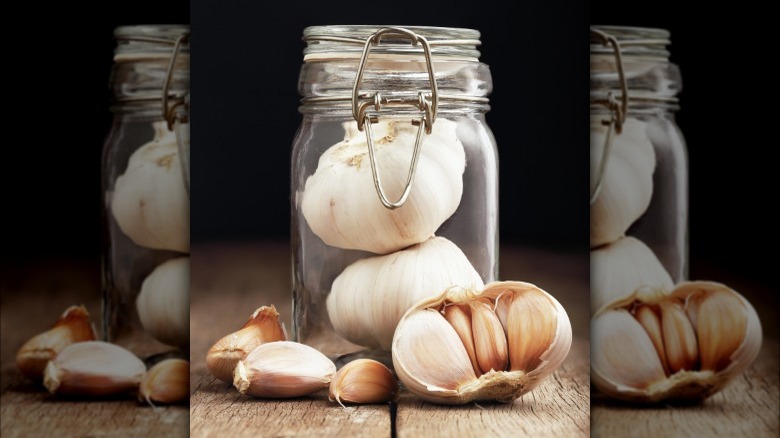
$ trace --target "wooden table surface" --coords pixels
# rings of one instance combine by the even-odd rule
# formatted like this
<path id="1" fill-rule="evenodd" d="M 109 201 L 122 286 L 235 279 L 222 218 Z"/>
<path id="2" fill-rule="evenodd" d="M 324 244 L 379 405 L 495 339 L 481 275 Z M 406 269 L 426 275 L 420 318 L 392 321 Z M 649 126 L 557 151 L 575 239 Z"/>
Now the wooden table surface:
<path id="1" fill-rule="evenodd" d="M 569 314 L 575 335 L 572 351 L 562 366 L 545 383 L 512 404 L 471 404 L 453 407 L 428 404 L 404 392 L 395 404 L 343 407 L 328 401 L 325 392 L 313 397 L 280 401 L 258 400 L 240 394 L 231 386 L 213 378 L 205 368 L 204 355 L 213 342 L 238 328 L 254 309 L 262 305 L 274 304 L 290 328 L 290 297 L 289 249 L 287 244 L 251 245 L 200 245 L 192 249 L 191 300 L 191 437 L 227 436 L 293 436 L 298 435 L 379 437 L 490 436 L 577 437 L 589 435 L 588 316 L 588 255 L 555 255 L 550 253 L 506 248 L 501 253 L 501 278 L 532 281 L 557 297 Z"/>
<path id="2" fill-rule="evenodd" d="M 3 437 L 32 436 L 187 436 L 268 436 L 561 436 L 636 437 L 717 436 L 777 437 L 780 433 L 780 391 L 777 338 L 766 338 L 757 362 L 728 388 L 698 406 L 659 406 L 641 409 L 611 402 L 595 393 L 591 401 L 588 373 L 588 256 L 502 247 L 501 278 L 532 281 L 557 296 L 569 314 L 575 335 L 571 353 L 560 369 L 540 387 L 512 404 L 472 404 L 458 407 L 438 406 L 422 402 L 411 395 L 403 393 L 396 404 L 342 407 L 328 402 L 325 394 L 288 401 L 257 400 L 242 395 L 230 386 L 212 378 L 205 369 L 204 356 L 212 342 L 239 327 L 257 306 L 274 303 L 289 326 L 290 304 L 289 248 L 286 243 L 201 244 L 192 248 L 191 296 L 191 404 L 188 417 L 187 407 L 150 408 L 129 400 L 86 402 L 56 400 L 38 386 L 24 380 L 15 368 L 14 355 L 25 339 L 49 326 L 69 304 L 84 302 L 94 316 L 99 314 L 99 274 L 96 264 L 62 261 L 5 267 L 0 282 L 2 293 L 0 368 L 0 432 Z M 759 309 L 762 319 L 777 317 L 774 309 Z"/>

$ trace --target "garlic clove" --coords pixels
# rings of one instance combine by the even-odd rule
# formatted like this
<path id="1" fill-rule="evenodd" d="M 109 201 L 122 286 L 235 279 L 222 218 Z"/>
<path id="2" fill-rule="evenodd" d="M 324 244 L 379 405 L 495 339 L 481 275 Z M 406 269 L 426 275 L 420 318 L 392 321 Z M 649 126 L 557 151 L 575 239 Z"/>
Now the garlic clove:
<path id="1" fill-rule="evenodd" d="M 189 362 L 182 359 L 166 359 L 154 365 L 146 374 L 140 384 L 139 391 L 139 401 L 145 401 L 151 405 L 155 403 L 171 404 L 185 402 L 189 400 Z"/>
<path id="2" fill-rule="evenodd" d="M 619 390 L 623 389 L 628 390 L 645 389 L 653 383 L 666 378 L 663 365 L 657 355 L 652 341 L 643 328 L 627 311 L 622 309 L 608 311 L 592 321 L 591 326 L 592 336 L 591 357 L 592 379 L 599 380 L 602 376 Z"/>
<path id="3" fill-rule="evenodd" d="M 696 335 L 692 326 L 681 306 L 677 303 L 666 301 L 659 303 L 661 311 L 662 319 L 662 329 L 665 353 L 670 373 L 672 373 L 682 370 L 691 370 L 695 369 L 698 361 L 698 347 L 696 339 Z"/>
<path id="4" fill-rule="evenodd" d="M 31 379 L 41 379 L 48 362 L 56 357 L 58 353 L 73 343 L 92 340 L 96 340 L 96 334 L 85 307 L 82 305 L 70 307 L 61 315 L 52 328 L 29 339 L 19 350 L 16 357 L 17 367 L 24 376 Z"/>
<path id="5" fill-rule="evenodd" d="M 666 353 L 663 342 L 663 337 L 661 323 L 661 319 L 657 311 L 656 306 L 646 305 L 642 305 L 637 308 L 635 315 L 636 318 L 650 338 L 653 344 L 665 371 L 668 372 Z"/>
<path id="6" fill-rule="evenodd" d="M 557 333 L 558 316 L 556 307 L 544 294 L 534 289 L 526 289 L 521 293 L 514 296 L 505 297 L 503 301 L 499 300 L 497 307 L 506 307 L 506 313 L 504 325 L 507 329 L 507 337 L 513 340 L 509 346 L 510 370 L 530 371 L 535 369 L 540 365 L 543 353 L 548 349 Z"/>
<path id="7" fill-rule="evenodd" d="M 672 292 L 659 289 L 640 289 L 629 295 L 609 303 L 593 316 L 591 323 L 592 329 L 592 381 L 597 388 L 611 397 L 636 402 L 656 402 L 664 400 L 701 400 L 720 390 L 735 376 L 746 369 L 759 353 L 761 342 L 761 326 L 754 309 L 740 294 L 724 285 L 711 282 L 689 282 L 678 285 Z M 664 356 L 668 365 L 664 368 L 656 368 L 655 375 L 636 373 L 643 365 L 661 363 Z M 663 344 L 663 354 L 659 353 L 657 340 L 659 329 Z M 642 309 L 648 307 L 657 309 L 656 319 Z M 613 359 L 617 350 L 624 350 L 625 359 Z M 622 319 L 615 318 L 615 314 L 622 315 Z"/>
<path id="8" fill-rule="evenodd" d="M 347 267 L 333 282 L 326 304 L 331 323 L 338 334 L 353 343 L 367 347 L 389 350 L 397 324 L 406 311 L 421 300 L 438 294 L 454 285 L 476 288 L 482 287 L 482 280 L 465 255 L 454 243 L 442 237 L 433 237 L 424 242 L 391 254 L 361 259 Z"/>
<path id="9" fill-rule="evenodd" d="M 426 309 L 409 313 L 404 318 L 403 329 L 396 332 L 393 344 L 393 361 L 396 373 L 409 390 L 429 401 L 458 403 L 458 388 L 477 379 L 469 357 L 458 335 L 440 313 L 431 309 Z"/>
<path id="10" fill-rule="evenodd" d="M 179 257 L 165 262 L 160 265 L 143 281 L 140 292 L 136 300 L 136 306 L 139 318 L 144 329 L 158 340 L 166 344 L 185 348 L 189 347 L 189 330 L 190 326 L 189 315 L 189 257 Z"/>
<path id="11" fill-rule="evenodd" d="M 622 132 L 613 136 L 611 151 L 603 177 L 601 189 L 590 210 L 590 244 L 591 248 L 614 242 L 624 235 L 628 229 L 647 209 L 651 201 L 653 190 L 653 175 L 656 164 L 655 150 L 647 135 L 647 123 L 630 117 L 622 124 Z M 593 190 L 602 158 L 604 142 L 608 127 L 601 123 L 601 117 L 591 118 L 591 190 Z"/>
<path id="12" fill-rule="evenodd" d="M 639 240 L 633 237 L 625 237 L 609 245 L 591 251 L 590 261 L 591 265 L 591 286 L 590 290 L 591 312 L 594 313 L 607 304 L 618 298 L 627 296 L 640 288 L 671 290 L 673 286 L 672 278 L 649 247 Z"/>
<path id="13" fill-rule="evenodd" d="M 344 123 L 345 139 L 325 151 L 320 158 L 316 171 L 307 180 L 300 198 L 302 215 L 313 232 L 328 245 L 339 248 L 363 250 L 378 254 L 387 254 L 426 240 L 453 214 L 460 204 L 463 188 L 462 176 L 465 168 L 465 151 L 456 134 L 457 126 L 455 122 L 439 117 L 433 125 L 432 133 L 423 135 L 415 176 L 410 193 L 404 205 L 397 209 L 391 210 L 384 207 L 379 199 L 374 186 L 365 132 L 357 130 L 356 121 Z M 409 169 L 418 129 L 407 120 L 383 120 L 371 125 L 374 140 L 376 161 L 383 188 L 389 199 L 397 200 L 403 191 Z"/>
<path id="14" fill-rule="evenodd" d="M 131 156 L 125 172 L 116 179 L 110 201 L 111 212 L 119 227 L 133 242 L 142 247 L 156 249 L 177 251 L 183 253 L 189 253 L 189 198 L 184 182 L 175 133 L 167 129 L 166 122 L 155 122 L 155 139 L 137 149 Z"/>
<path id="15" fill-rule="evenodd" d="M 435 403 L 461 404 L 476 400 L 492 400 L 511 402 L 536 386 L 562 363 L 569 351 L 572 337 L 571 328 L 566 312 L 554 298 L 532 284 L 519 282 L 497 282 L 486 285 L 482 292 L 461 288 L 451 288 L 439 295 L 421 301 L 408 310 L 399 323 L 395 333 L 392 348 L 393 363 L 399 378 L 409 390 L 424 399 Z M 505 321 L 516 320 L 516 315 L 509 319 L 510 309 L 506 309 L 506 304 L 530 291 L 541 294 L 549 300 L 549 305 L 543 310 L 551 313 L 556 320 L 554 324 L 542 325 L 554 334 L 545 333 L 537 338 L 549 340 L 549 344 L 532 348 L 526 353 L 535 357 L 524 358 L 518 362 L 536 364 L 536 368 L 521 370 L 489 370 L 483 373 L 482 366 L 475 370 L 458 333 L 440 313 L 449 307 L 456 305 L 468 305 L 472 313 L 472 334 L 476 352 L 478 342 L 497 343 L 496 338 L 505 339 L 510 356 L 513 350 L 518 354 L 522 351 L 516 344 L 533 345 L 535 343 L 517 340 L 514 336 L 534 336 L 529 334 L 516 331 L 514 327 L 503 327 Z M 501 326 L 491 326 L 494 339 L 487 339 L 485 330 L 479 337 L 474 331 L 474 304 L 480 304 L 479 312 L 492 311 L 491 321 L 498 321 Z M 520 306 L 511 311 L 519 314 L 524 307 Z M 531 316 L 523 313 L 521 320 Z"/>
<path id="16" fill-rule="evenodd" d="M 475 372 L 481 372 L 477 359 L 472 331 L 472 326 L 470 312 L 468 306 L 450 305 L 444 308 L 442 313 L 449 324 L 454 328 L 466 350 Z"/>
<path id="17" fill-rule="evenodd" d="M 337 402 L 343 406 L 343 402 L 365 404 L 389 402 L 398 391 L 398 384 L 391 371 L 383 364 L 374 360 L 366 359 L 358 359 L 348 363 L 341 368 L 330 383 L 329 390 L 329 400 Z"/>
<path id="18" fill-rule="evenodd" d="M 279 314 L 273 305 L 258 307 L 241 329 L 220 339 L 209 349 L 206 359 L 206 366 L 215 377 L 227 383 L 233 384 L 233 373 L 238 362 L 244 359 L 246 355 L 258 346 L 267 342 L 282 341 L 287 339 L 286 333 L 282 324 L 279 319 Z"/>
<path id="19" fill-rule="evenodd" d="M 101 397 L 119 394 L 135 390 L 139 385 L 146 371 L 144 363 L 130 352 L 118 346 L 109 343 L 98 341 L 89 341 L 72 344 L 60 352 L 55 359 L 48 363 L 44 375 L 44 384 L 51 394 L 61 395 L 91 397 Z"/>
<path id="20" fill-rule="evenodd" d="M 336 368 L 332 361 L 315 349 L 306 345 L 285 341 L 278 341 L 263 344 L 251 351 L 243 360 L 239 361 L 234 372 L 234 386 L 243 394 L 259 397 L 270 398 L 288 398 L 304 396 L 329 387 L 330 382 L 336 373 Z"/>
<path id="21" fill-rule="evenodd" d="M 507 339 L 502 325 L 490 305 L 480 301 L 469 302 L 471 308 L 474 345 L 478 363 L 482 374 L 492 371 L 502 371 L 506 369 L 509 361 Z"/>

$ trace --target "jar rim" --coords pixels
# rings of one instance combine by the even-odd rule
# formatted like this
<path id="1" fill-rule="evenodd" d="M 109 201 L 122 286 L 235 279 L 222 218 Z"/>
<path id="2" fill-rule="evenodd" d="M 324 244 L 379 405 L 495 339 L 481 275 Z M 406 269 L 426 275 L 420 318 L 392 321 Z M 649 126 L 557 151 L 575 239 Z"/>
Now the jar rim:
<path id="1" fill-rule="evenodd" d="M 667 29 L 643 27 L 602 25 L 595 25 L 591 27 L 590 46 L 590 55 L 613 54 L 615 49 L 601 39 L 594 35 L 594 31 L 613 37 L 618 42 L 622 56 L 668 61 L 670 53 L 668 47 L 671 43 L 671 33 Z"/>

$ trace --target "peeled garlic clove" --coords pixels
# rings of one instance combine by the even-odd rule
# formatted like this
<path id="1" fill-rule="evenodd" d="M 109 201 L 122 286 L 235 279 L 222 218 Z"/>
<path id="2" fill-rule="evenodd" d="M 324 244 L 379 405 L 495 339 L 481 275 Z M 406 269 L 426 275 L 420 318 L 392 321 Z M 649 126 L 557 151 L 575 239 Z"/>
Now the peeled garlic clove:
<path id="1" fill-rule="evenodd" d="M 175 133 L 167 129 L 166 122 L 154 122 L 155 135 L 152 141 L 142 146 L 131 155 L 125 172 L 116 179 L 110 201 L 111 211 L 122 232 L 138 245 L 147 248 L 176 251 L 184 253 L 189 252 L 189 198 L 183 179 Z"/>
<path id="2" fill-rule="evenodd" d="M 146 371 L 144 363 L 130 352 L 113 344 L 97 341 L 89 341 L 72 344 L 60 352 L 55 359 L 47 364 L 44 375 L 44 384 L 51 394 L 90 397 L 102 397 L 124 393 L 137 389 Z"/>
<path id="3" fill-rule="evenodd" d="M 241 329 L 220 339 L 209 349 L 206 359 L 206 366 L 215 377 L 227 383 L 233 383 L 233 373 L 238 362 L 244 359 L 246 355 L 260 345 L 269 342 L 286 340 L 286 333 L 282 324 L 279 320 L 279 314 L 273 305 L 269 307 L 264 306 L 257 309 Z"/>
<path id="4" fill-rule="evenodd" d="M 393 362 L 399 378 L 410 391 L 429 402 L 449 404 L 461 404 L 477 400 L 513 401 L 533 388 L 563 362 L 571 346 L 572 334 L 567 314 L 553 297 L 532 284 L 520 282 L 496 282 L 486 285 L 481 292 L 460 288 L 452 288 L 439 295 L 419 302 L 405 314 L 399 323 L 393 340 L 392 351 Z M 481 368 L 475 372 L 463 342 L 454 327 L 440 313 L 455 305 L 470 305 L 473 303 L 484 305 L 479 311 L 488 310 L 494 312 L 493 317 L 502 325 L 491 331 L 497 339 L 504 338 L 511 357 L 514 351 L 515 361 L 529 367 L 521 369 L 510 359 L 512 370 L 494 370 L 482 373 Z M 505 327 L 504 323 L 515 324 L 522 319 L 553 320 L 553 323 L 535 324 L 541 330 L 531 333 L 524 333 L 513 326 Z M 539 306 L 524 302 L 523 296 L 532 296 L 530 303 L 539 298 L 548 304 Z M 476 343 L 497 341 L 472 334 L 476 349 Z M 549 313 L 549 318 L 532 314 L 538 311 Z M 516 299 L 521 304 L 516 307 L 512 304 Z M 520 358 L 523 350 L 528 357 Z M 526 339 L 535 336 L 536 342 Z M 533 346 L 524 351 L 523 346 Z M 542 328 L 550 332 L 541 333 Z"/>
<path id="5" fill-rule="evenodd" d="M 655 151 L 647 135 L 647 124 L 637 119 L 629 118 L 624 121 L 621 133 L 613 136 L 611 151 L 603 178 L 600 192 L 591 207 L 590 224 L 590 247 L 594 248 L 618 240 L 647 209 L 652 198 L 653 186 L 652 176 L 656 165 Z M 593 190 L 603 154 L 604 140 L 608 127 L 603 125 L 600 116 L 591 118 L 591 190 Z"/>
<path id="6" fill-rule="evenodd" d="M 140 384 L 139 393 L 139 401 L 145 401 L 150 404 L 156 403 L 171 404 L 185 402 L 189 399 L 189 362 L 182 359 L 166 359 L 154 365 L 146 374 Z"/>
<path id="7" fill-rule="evenodd" d="M 29 339 L 19 350 L 16 357 L 17 367 L 24 376 L 31 379 L 38 379 L 42 378 L 47 363 L 56 357 L 58 353 L 73 343 L 97 339 L 94 329 L 90 321 L 88 313 L 84 305 L 68 307 L 52 328 Z"/>
<path id="8" fill-rule="evenodd" d="M 432 134 L 424 134 L 411 191 L 404 205 L 396 210 L 385 209 L 378 196 L 374 186 L 365 132 L 358 131 L 356 121 L 344 123 L 345 139 L 325 151 L 320 158 L 317 169 L 307 180 L 300 198 L 302 213 L 313 232 L 327 244 L 338 248 L 363 250 L 379 254 L 387 254 L 426 240 L 454 213 L 460 203 L 463 187 L 462 175 L 465 168 L 465 154 L 463 146 L 456 134 L 456 123 L 440 117 L 433 123 Z M 403 192 L 410 165 L 418 129 L 407 120 L 384 120 L 371 125 L 374 140 L 376 162 L 384 191 L 391 201 L 397 200 Z"/>
<path id="9" fill-rule="evenodd" d="M 239 361 L 234 372 L 234 386 L 243 394 L 259 397 L 270 398 L 288 398 L 304 396 L 328 387 L 336 372 L 336 368 L 332 361 L 314 348 L 298 343 L 283 341 L 262 344 L 250 352 L 244 360 Z"/>
<path id="10" fill-rule="evenodd" d="M 343 405 L 343 402 L 365 404 L 389 402 L 398 391 L 398 384 L 391 371 L 383 364 L 374 360 L 366 359 L 358 359 L 344 365 L 336 374 L 329 386 L 329 399 Z"/>
<path id="11" fill-rule="evenodd" d="M 688 282 L 680 285 L 672 291 L 643 289 L 609 303 L 596 313 L 591 321 L 592 345 L 591 353 L 592 381 L 599 390 L 614 398 L 639 402 L 656 402 L 664 400 L 701 400 L 720 390 L 735 376 L 747 368 L 758 354 L 761 343 L 761 326 L 754 309 L 741 295 L 724 285 L 710 282 Z M 658 351 L 658 337 L 663 339 L 663 353 Z M 657 309 L 652 316 L 647 312 L 647 308 Z M 661 364 L 665 360 L 668 366 Z"/>
<path id="12" fill-rule="evenodd" d="M 327 301 L 328 314 L 335 331 L 350 342 L 367 347 L 389 350 L 397 323 L 408 309 L 422 299 L 433 296 L 454 285 L 477 288 L 482 287 L 482 280 L 461 250 L 453 243 L 442 237 L 434 237 L 422 243 L 388 255 L 371 257 L 357 261 L 348 267 L 334 280 Z"/>
<path id="13" fill-rule="evenodd" d="M 189 257 L 181 257 L 166 261 L 155 269 L 142 283 L 141 290 L 136 300 L 136 305 L 139 318 L 145 330 L 158 340 L 166 344 L 173 345 L 186 348 L 189 344 Z"/>
<path id="14" fill-rule="evenodd" d="M 672 278 L 662 265 L 651 249 L 639 240 L 633 237 L 624 237 L 616 242 L 592 251 L 590 260 L 591 266 L 591 312 L 594 313 L 606 304 L 618 298 L 626 296 L 643 287 L 654 289 L 672 290 L 673 286 Z"/>

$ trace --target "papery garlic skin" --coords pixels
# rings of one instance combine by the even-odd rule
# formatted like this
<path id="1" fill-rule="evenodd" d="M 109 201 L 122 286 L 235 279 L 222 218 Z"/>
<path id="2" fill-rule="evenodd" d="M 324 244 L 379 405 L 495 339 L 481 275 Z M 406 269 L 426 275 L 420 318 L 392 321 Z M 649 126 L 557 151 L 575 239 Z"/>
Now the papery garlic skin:
<path id="1" fill-rule="evenodd" d="M 355 121 L 345 123 L 345 139 L 325 151 L 320 158 L 317 170 L 307 180 L 300 200 L 302 213 L 313 232 L 328 245 L 340 248 L 362 250 L 378 254 L 387 254 L 426 240 L 457 210 L 462 196 L 465 164 L 465 151 L 456 134 L 456 122 L 439 117 L 433 125 L 431 134 L 424 134 L 411 191 L 404 205 L 394 210 L 387 209 L 381 202 L 374 186 L 365 132 L 358 131 Z M 388 199 L 395 201 L 402 195 L 409 170 L 418 129 L 407 120 L 386 120 L 371 125 L 373 135 L 378 173 Z"/>
<path id="2" fill-rule="evenodd" d="M 336 372 L 335 364 L 317 350 L 306 345 L 287 341 L 278 341 L 260 345 L 249 353 L 244 360 L 239 361 L 234 372 L 234 386 L 243 394 L 259 397 L 270 398 L 290 398 L 308 395 L 328 387 Z"/>
<path id="3" fill-rule="evenodd" d="M 618 240 L 628 229 L 647 209 L 651 201 L 653 190 L 653 175 L 656 165 L 656 160 L 654 148 L 647 135 L 647 123 L 634 118 L 627 118 L 624 123 L 620 134 L 615 133 L 612 138 L 612 145 L 606 169 L 603 175 L 601 189 L 590 211 L 590 247 L 594 248 Z M 604 141 L 608 127 L 601 124 L 601 117 L 591 118 L 591 190 L 594 190 L 595 182 L 603 155 Z"/>
<path id="4" fill-rule="evenodd" d="M 99 341 L 87 341 L 73 344 L 66 348 L 53 360 L 48 363 L 44 375 L 44 384 L 51 394 L 90 397 L 102 397 L 119 394 L 135 390 L 139 385 L 146 372 L 146 368 L 142 361 L 130 352 L 116 345 Z"/>
<path id="5" fill-rule="evenodd" d="M 89 318 L 89 315 L 84 305 L 68 307 L 52 328 L 29 339 L 19 350 L 16 357 L 17 367 L 24 376 L 31 379 L 42 379 L 47 363 L 52 360 L 64 349 L 74 343 L 95 340 L 97 337 L 93 326 Z"/>
<path id="6" fill-rule="evenodd" d="M 424 242 L 391 254 L 366 258 L 349 265 L 334 281 L 327 302 L 328 315 L 335 330 L 338 334 L 353 343 L 367 347 L 389 350 L 397 324 L 406 311 L 420 300 L 433 296 L 454 285 L 478 289 L 483 285 L 482 279 L 459 248 L 444 237 L 434 237 Z"/>
<path id="7" fill-rule="evenodd" d="M 667 290 L 671 290 L 674 284 L 670 275 L 649 247 L 634 237 L 626 236 L 615 242 L 591 251 L 590 256 L 591 271 L 590 290 L 591 313 L 595 312 L 607 303 L 628 295 L 640 288 L 646 287 Z"/>
<path id="8" fill-rule="evenodd" d="M 240 330 L 225 336 L 219 340 L 209 349 L 206 359 L 206 366 L 213 375 L 224 382 L 232 384 L 234 371 L 237 363 L 245 358 L 248 353 L 264 343 L 287 340 L 287 335 L 283 325 L 279 320 L 279 314 L 275 307 L 271 305 L 258 308 Z"/>
<path id="9" fill-rule="evenodd" d="M 158 340 L 166 344 L 184 347 L 189 346 L 189 257 L 179 257 L 165 262 L 160 265 L 143 281 L 140 292 L 136 300 L 136 306 L 139 318 L 145 330 Z"/>
<path id="10" fill-rule="evenodd" d="M 723 388 L 730 380 L 750 366 L 759 353 L 762 335 L 760 322 L 754 308 L 739 293 L 720 283 L 698 281 L 682 283 L 671 292 L 659 289 L 641 289 L 630 295 L 607 304 L 594 315 L 591 322 L 591 380 L 599 390 L 611 397 L 634 402 L 651 403 L 669 400 L 702 400 Z M 694 343 L 696 351 L 685 351 L 684 343 Z M 650 308 L 652 314 L 643 316 L 639 309 Z M 666 324 L 666 319 L 673 319 L 673 323 Z"/>
<path id="11" fill-rule="evenodd" d="M 113 192 L 110 197 L 110 207 L 112 214 L 123 233 L 139 246 L 147 248 L 188 253 L 190 248 L 189 197 L 184 183 L 175 132 L 167 130 L 166 122 L 154 122 L 155 135 L 152 141 L 142 146 L 131 155 L 125 172 L 116 179 Z"/>
<path id="12" fill-rule="evenodd" d="M 529 283 L 517 282 L 495 282 L 489 284 L 481 291 L 453 288 L 437 296 L 419 302 L 404 315 L 396 330 L 392 347 L 393 363 L 399 378 L 411 392 L 427 401 L 443 404 L 461 404 L 481 400 L 512 401 L 536 387 L 564 361 L 570 349 L 572 340 L 571 326 L 566 312 L 557 300 L 546 292 Z M 456 330 L 441 313 L 446 307 L 486 299 L 493 303 L 504 330 L 495 336 L 505 336 L 510 352 L 510 363 L 506 370 L 492 370 L 485 373 L 475 372 L 471 359 Z M 521 332 L 516 317 L 532 319 L 541 317 L 535 312 L 543 312 L 542 320 L 551 322 L 538 325 L 548 332 L 528 335 Z M 526 345 L 534 358 L 522 357 L 517 345 Z M 532 295 L 535 305 L 528 306 L 522 301 Z"/>

